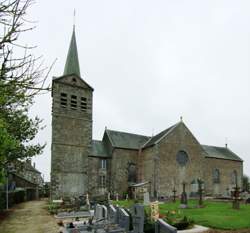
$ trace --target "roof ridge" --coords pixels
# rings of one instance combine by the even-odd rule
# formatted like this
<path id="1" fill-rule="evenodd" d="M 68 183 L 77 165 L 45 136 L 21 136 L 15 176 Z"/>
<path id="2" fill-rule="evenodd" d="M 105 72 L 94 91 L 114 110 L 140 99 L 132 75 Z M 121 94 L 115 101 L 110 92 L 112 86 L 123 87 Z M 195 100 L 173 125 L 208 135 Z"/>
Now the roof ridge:
<path id="1" fill-rule="evenodd" d="M 119 133 L 130 134 L 134 135 L 139 136 L 149 137 L 150 139 L 150 136 L 143 135 L 141 134 L 131 133 L 117 130 L 114 130 L 106 129 L 106 131 L 118 132 Z"/>
<path id="2" fill-rule="evenodd" d="M 159 143 L 161 140 L 171 132 L 172 132 L 172 130 L 181 122 L 179 122 L 175 124 L 167 129 L 166 128 L 167 131 L 164 135 L 155 142 L 155 144 Z M 164 131 L 163 129 L 162 133 Z"/>
<path id="3" fill-rule="evenodd" d="M 164 137 L 168 135 L 168 133 L 172 132 L 172 130 L 179 124 L 183 122 L 177 122 L 177 123 L 169 127 L 164 130 L 160 131 L 159 133 L 154 136 L 153 136 L 144 144 L 142 148 L 143 148 L 147 147 L 147 143 L 148 145 L 152 139 L 159 137 L 159 135 L 163 133 L 163 135 L 158 139 L 154 142 L 153 143 L 152 145 L 154 145 L 160 142 Z M 163 132 L 166 131 L 165 133 Z"/>
<path id="4" fill-rule="evenodd" d="M 116 146 L 115 145 L 110 135 L 109 134 L 110 130 L 109 129 L 105 129 L 105 133 L 106 132 L 109 139 L 111 143 L 112 147 Z"/>

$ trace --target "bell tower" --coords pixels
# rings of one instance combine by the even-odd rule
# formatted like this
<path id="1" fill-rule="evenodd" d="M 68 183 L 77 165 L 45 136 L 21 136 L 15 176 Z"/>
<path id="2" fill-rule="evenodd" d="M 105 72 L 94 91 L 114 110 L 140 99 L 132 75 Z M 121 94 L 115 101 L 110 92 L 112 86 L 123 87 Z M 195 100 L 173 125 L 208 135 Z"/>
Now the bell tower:
<path id="1" fill-rule="evenodd" d="M 52 84 L 52 133 L 51 156 L 51 198 L 56 199 L 62 197 L 79 196 L 87 192 L 88 180 L 87 167 L 88 169 L 88 155 L 90 154 L 92 138 L 92 98 L 93 88 L 84 81 L 81 76 L 80 71 L 75 33 L 75 28 L 74 26 L 63 75 L 59 77 L 53 77 Z"/>

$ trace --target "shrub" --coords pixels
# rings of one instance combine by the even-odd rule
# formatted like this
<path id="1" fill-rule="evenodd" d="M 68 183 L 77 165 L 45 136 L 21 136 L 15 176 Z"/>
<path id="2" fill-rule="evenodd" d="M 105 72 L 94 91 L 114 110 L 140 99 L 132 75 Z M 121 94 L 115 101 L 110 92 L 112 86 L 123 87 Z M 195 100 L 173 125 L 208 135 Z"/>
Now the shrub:
<path id="1" fill-rule="evenodd" d="M 166 216 L 164 220 L 169 224 L 175 227 L 179 230 L 183 230 L 191 227 L 194 223 L 194 221 L 186 216 L 182 217 L 182 216 L 179 212 L 173 211 L 168 211 Z"/>
<path id="2" fill-rule="evenodd" d="M 50 202 L 48 205 L 48 210 L 50 214 L 57 214 L 58 213 L 59 205 L 55 203 Z"/>

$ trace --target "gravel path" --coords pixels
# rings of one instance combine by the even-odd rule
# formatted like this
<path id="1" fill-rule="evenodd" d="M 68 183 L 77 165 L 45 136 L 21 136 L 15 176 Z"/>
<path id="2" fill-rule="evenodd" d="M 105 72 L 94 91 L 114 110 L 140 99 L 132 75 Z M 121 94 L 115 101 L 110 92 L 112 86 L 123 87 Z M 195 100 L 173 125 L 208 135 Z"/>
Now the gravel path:
<path id="1" fill-rule="evenodd" d="M 0 232 L 3 233 L 58 233 L 58 227 L 55 220 L 53 216 L 49 215 L 46 209 L 47 202 L 44 200 L 39 201 L 33 201 L 22 203 L 16 206 L 2 222 L 0 222 Z"/>

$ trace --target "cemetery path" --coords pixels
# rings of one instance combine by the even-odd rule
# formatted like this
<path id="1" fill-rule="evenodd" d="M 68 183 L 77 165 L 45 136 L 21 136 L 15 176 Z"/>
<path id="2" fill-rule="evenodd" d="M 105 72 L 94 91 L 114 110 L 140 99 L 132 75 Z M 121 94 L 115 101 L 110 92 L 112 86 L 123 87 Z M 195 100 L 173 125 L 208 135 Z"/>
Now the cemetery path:
<path id="1" fill-rule="evenodd" d="M 40 200 L 38 201 L 31 201 L 23 203 L 16 205 L 6 218 L 0 223 L 0 232 L 3 233 L 58 233 L 58 227 L 55 220 L 53 216 L 49 215 L 49 214 L 46 208 L 47 206 L 47 200 Z"/>

